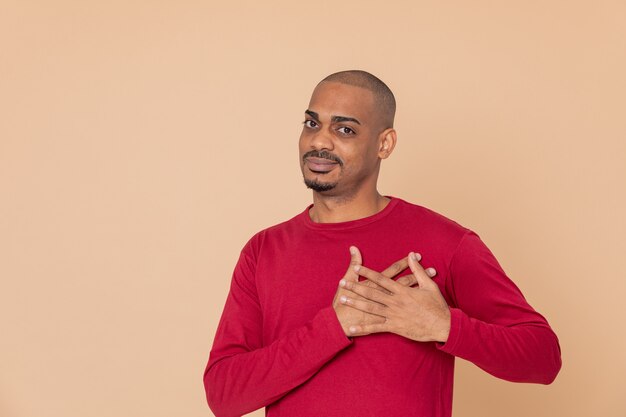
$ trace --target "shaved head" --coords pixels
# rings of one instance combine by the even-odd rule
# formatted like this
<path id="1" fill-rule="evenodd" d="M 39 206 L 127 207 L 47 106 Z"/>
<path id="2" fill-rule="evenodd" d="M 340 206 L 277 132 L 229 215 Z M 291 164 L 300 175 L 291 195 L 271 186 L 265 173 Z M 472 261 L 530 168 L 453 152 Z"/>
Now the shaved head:
<path id="1" fill-rule="evenodd" d="M 396 107 L 395 97 L 387 85 L 377 77 L 365 71 L 359 70 L 349 70 L 330 74 L 319 83 L 328 82 L 335 82 L 367 89 L 373 93 L 376 109 L 380 117 L 383 129 L 389 128 L 393 127 Z"/>

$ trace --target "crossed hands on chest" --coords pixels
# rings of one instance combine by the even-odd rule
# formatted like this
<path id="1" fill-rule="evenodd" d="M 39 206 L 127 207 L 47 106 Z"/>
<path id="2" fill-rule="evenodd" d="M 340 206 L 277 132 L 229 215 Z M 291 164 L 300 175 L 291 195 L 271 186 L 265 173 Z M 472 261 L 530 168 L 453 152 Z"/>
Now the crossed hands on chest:
<path id="1" fill-rule="evenodd" d="M 421 255 L 412 252 L 406 257 L 394 263 L 382 272 L 378 272 L 363 266 L 360 251 L 355 247 L 350 247 L 351 261 L 347 271 L 341 280 L 333 301 L 333 306 L 345 334 L 350 337 L 367 335 L 372 333 L 389 332 L 417 341 L 424 342 L 436 341 L 446 342 L 450 329 L 450 310 L 436 283 L 431 279 L 437 272 L 432 268 L 425 269 L 420 265 Z M 409 266 L 411 273 L 394 280 L 392 279 Z M 358 282 L 359 276 L 364 276 L 366 280 Z"/>

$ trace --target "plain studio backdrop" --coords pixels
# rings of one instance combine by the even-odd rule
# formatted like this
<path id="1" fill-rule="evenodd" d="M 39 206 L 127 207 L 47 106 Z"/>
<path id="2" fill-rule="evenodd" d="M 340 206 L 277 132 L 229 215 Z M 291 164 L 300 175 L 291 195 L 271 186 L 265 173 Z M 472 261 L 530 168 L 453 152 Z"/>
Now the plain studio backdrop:
<path id="1" fill-rule="evenodd" d="M 437 211 L 478 232 L 532 305 L 546 316 L 560 338 L 564 362 L 561 374 L 551 386 L 515 384 L 495 379 L 464 360 L 457 360 L 454 407 L 456 417 L 626 416 L 623 379 L 626 374 L 624 241 L 626 234 L 626 4 L 622 1 L 457 1 L 238 2 L 186 1 L 1 1 L 0 8 L 0 416 L 4 417 L 209 416 L 201 379 L 238 253 L 252 233 L 300 213 L 312 198 L 302 183 L 297 157 L 297 142 L 305 109 L 315 84 L 328 73 L 346 69 L 365 69 L 381 77 L 396 94 L 399 141 L 393 156 L 383 163 L 379 190 Z"/>

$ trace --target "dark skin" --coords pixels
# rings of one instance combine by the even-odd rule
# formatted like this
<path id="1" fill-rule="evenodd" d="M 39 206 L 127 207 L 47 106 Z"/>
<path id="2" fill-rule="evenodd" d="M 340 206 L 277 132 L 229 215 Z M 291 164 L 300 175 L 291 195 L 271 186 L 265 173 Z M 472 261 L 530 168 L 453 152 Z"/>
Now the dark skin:
<path id="1" fill-rule="evenodd" d="M 324 223 L 344 222 L 374 215 L 385 208 L 389 200 L 377 191 L 377 182 L 381 161 L 392 154 L 397 138 L 396 132 L 376 109 L 376 102 L 372 92 L 364 88 L 333 82 L 322 82 L 315 88 L 305 115 L 305 120 L 299 143 L 300 164 L 305 181 L 330 188 L 322 191 L 313 191 L 314 205 L 308 213 L 313 221 Z M 359 249 L 352 246 L 350 266 L 341 281 L 332 303 L 346 336 L 360 336 L 381 332 L 390 332 L 417 341 L 446 341 L 450 330 L 450 311 L 437 286 L 430 278 L 436 274 L 433 268 L 424 269 L 419 263 L 420 255 L 411 253 L 380 273 L 363 266 Z M 409 265 L 411 273 L 395 281 L 391 280 Z M 362 276 L 367 279 L 358 283 L 358 276 Z"/>
<path id="2" fill-rule="evenodd" d="M 314 206 L 310 213 L 312 219 L 317 222 L 331 223 L 351 220 L 368 216 L 383 209 L 390 200 L 377 193 L 376 184 L 381 160 L 386 158 L 391 154 L 396 142 L 396 131 L 391 128 L 383 129 L 375 111 L 373 94 L 366 89 L 333 82 L 321 82 L 313 92 L 299 142 L 300 162 L 304 178 L 321 182 L 337 184 L 331 191 L 313 193 Z M 327 167 L 328 171 L 322 172 L 301 157 L 311 150 L 326 151 L 342 160 L 343 166 L 337 164 Z M 348 118 L 357 121 L 346 121 L 340 118 Z"/>

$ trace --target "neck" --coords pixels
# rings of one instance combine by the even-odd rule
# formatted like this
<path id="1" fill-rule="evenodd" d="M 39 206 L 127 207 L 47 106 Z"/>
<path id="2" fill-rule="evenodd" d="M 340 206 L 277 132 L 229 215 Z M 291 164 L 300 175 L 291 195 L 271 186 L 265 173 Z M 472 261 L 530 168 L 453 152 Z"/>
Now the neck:
<path id="1" fill-rule="evenodd" d="M 358 192 L 348 197 L 344 196 L 327 196 L 317 192 L 313 193 L 314 206 L 309 210 L 309 215 L 312 220 L 317 223 L 337 223 L 355 220 L 367 217 L 376 214 L 385 208 L 391 199 L 379 194 L 375 187 L 373 190 Z"/>

